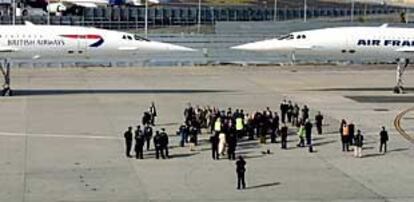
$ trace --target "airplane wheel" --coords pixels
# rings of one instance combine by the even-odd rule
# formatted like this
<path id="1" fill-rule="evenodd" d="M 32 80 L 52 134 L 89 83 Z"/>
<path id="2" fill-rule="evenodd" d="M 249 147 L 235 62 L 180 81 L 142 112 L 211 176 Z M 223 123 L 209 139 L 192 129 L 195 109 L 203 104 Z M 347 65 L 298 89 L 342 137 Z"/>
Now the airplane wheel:
<path id="1" fill-rule="evenodd" d="M 393 90 L 394 93 L 397 94 L 403 94 L 404 92 L 404 88 L 401 86 L 395 86 Z"/>

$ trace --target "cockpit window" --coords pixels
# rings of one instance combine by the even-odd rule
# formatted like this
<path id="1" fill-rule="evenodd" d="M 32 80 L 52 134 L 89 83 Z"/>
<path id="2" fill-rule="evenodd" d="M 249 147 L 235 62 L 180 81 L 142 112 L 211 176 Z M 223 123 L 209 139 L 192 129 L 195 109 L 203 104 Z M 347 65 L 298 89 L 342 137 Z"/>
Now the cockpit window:
<path id="1" fill-rule="evenodd" d="M 283 35 L 279 37 L 278 36 L 278 40 L 289 40 L 294 38 L 295 37 L 291 34 L 287 34 L 289 35 Z"/>
<path id="2" fill-rule="evenodd" d="M 136 34 L 134 36 L 135 40 L 142 41 L 151 41 L 149 39 L 142 37 Z"/>
<path id="3" fill-rule="evenodd" d="M 128 41 L 129 40 L 133 40 L 132 36 L 128 35 L 127 36 Z"/>

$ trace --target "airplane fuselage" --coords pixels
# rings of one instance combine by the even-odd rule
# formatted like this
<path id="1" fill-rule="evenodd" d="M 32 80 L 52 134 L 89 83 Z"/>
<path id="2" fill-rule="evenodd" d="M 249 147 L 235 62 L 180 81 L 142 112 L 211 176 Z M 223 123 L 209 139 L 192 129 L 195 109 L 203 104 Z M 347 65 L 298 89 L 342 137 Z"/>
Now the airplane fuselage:
<path id="1" fill-rule="evenodd" d="M 371 27 L 341 27 L 337 28 L 330 28 L 297 32 L 274 39 L 251 43 L 235 47 L 233 49 L 269 52 L 274 52 L 290 54 L 290 53 L 319 56 L 322 56 L 333 59 L 350 59 L 379 58 L 389 60 L 393 60 L 397 58 L 412 58 L 414 50 L 414 29 L 410 28 Z"/>
<path id="2" fill-rule="evenodd" d="M 137 35 L 121 32 L 92 28 L 65 26 L 31 26 L 23 25 L 21 26 L 0 26 L 0 58 L 15 59 L 53 59 L 76 58 L 111 58 L 115 59 L 122 58 L 132 58 L 137 56 L 141 53 L 169 51 L 179 50 L 186 48 L 169 44 L 158 42 L 148 40 Z"/>

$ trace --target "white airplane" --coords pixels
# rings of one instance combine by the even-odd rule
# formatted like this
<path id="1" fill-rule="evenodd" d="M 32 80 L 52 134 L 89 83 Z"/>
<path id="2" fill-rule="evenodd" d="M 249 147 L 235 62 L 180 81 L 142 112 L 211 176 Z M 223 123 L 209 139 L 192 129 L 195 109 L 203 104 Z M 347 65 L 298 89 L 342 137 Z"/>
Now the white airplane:
<path id="1" fill-rule="evenodd" d="M 364 60 L 376 58 L 380 58 L 390 61 L 397 60 L 397 80 L 394 92 L 399 93 L 403 93 L 403 75 L 410 59 L 414 59 L 414 28 L 406 28 L 388 27 L 386 24 L 379 27 L 342 27 L 319 29 L 295 32 L 273 39 L 250 43 L 233 47 L 231 49 L 250 51 L 272 52 L 283 53 L 290 55 L 293 62 L 296 54 L 306 55 L 321 56 L 328 58 L 336 58 L 350 60 Z"/>
<path id="2" fill-rule="evenodd" d="M 148 53 L 186 51 L 196 51 L 193 49 L 176 45 L 148 40 L 148 39 L 129 33 L 105 30 L 101 29 L 70 26 L 58 26 L 36 25 L 26 22 L 26 25 L 19 25 L 15 26 L 9 25 L 0 25 L 0 57 L 3 61 L 0 65 L 0 69 L 4 77 L 3 95 L 11 93 L 10 88 L 10 61 L 16 59 L 22 59 L 26 60 L 37 59 L 66 59 L 75 58 L 79 59 L 100 58 L 106 59 L 111 58 L 121 59 L 122 58 L 132 58 L 137 57 L 142 53 Z"/>

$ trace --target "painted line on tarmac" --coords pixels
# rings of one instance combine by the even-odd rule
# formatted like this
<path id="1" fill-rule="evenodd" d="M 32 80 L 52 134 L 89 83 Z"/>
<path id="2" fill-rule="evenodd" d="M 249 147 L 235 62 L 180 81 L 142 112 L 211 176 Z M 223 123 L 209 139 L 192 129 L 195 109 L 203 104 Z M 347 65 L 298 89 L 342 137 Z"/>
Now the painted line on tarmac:
<path id="1" fill-rule="evenodd" d="M 18 133 L 14 133 L 4 132 L 0 132 L 0 136 L 20 137 L 29 137 L 48 138 L 58 138 L 77 139 L 85 139 L 104 140 L 118 140 L 122 138 L 109 136 L 89 135 L 68 135 L 48 134 L 38 134 Z"/>
<path id="2" fill-rule="evenodd" d="M 408 134 L 401 126 L 401 121 L 404 116 L 408 113 L 414 111 L 414 107 L 405 110 L 399 113 L 394 120 L 394 125 L 396 129 L 403 137 L 409 141 L 414 144 L 414 136 Z"/>

